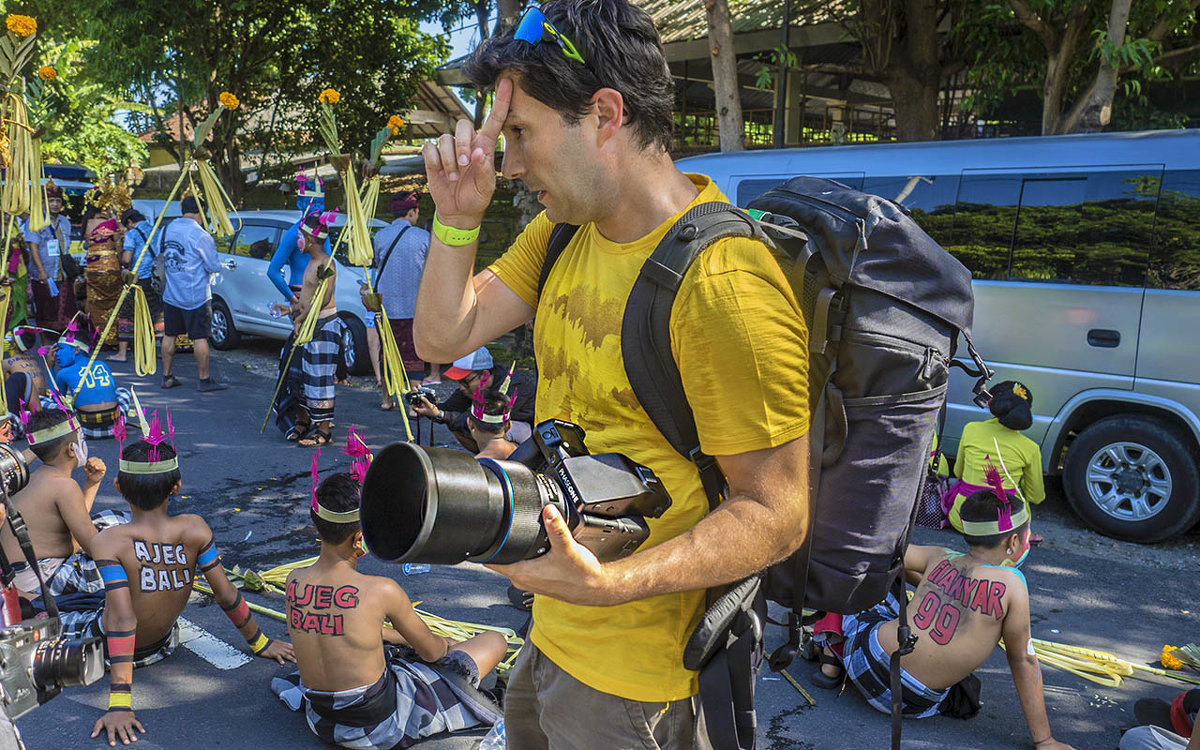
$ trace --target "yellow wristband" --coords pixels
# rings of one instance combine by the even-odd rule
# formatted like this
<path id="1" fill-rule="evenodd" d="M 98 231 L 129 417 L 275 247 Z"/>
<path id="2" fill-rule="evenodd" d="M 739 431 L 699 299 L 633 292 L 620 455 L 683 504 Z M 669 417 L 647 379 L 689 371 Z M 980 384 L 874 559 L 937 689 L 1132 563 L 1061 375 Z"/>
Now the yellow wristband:
<path id="1" fill-rule="evenodd" d="M 256 639 L 249 644 L 252 651 L 255 655 L 259 655 L 264 650 L 268 647 L 271 641 L 263 634 L 259 631 Z"/>
<path id="2" fill-rule="evenodd" d="M 109 701 L 108 706 L 109 710 L 132 710 L 132 696 L 130 692 L 110 692 Z"/>
<path id="3" fill-rule="evenodd" d="M 447 226 L 441 223 L 435 211 L 433 222 L 433 234 L 439 241 L 448 246 L 457 247 L 469 245 L 477 240 L 480 229 L 479 225 L 470 230 L 465 230 Z"/>

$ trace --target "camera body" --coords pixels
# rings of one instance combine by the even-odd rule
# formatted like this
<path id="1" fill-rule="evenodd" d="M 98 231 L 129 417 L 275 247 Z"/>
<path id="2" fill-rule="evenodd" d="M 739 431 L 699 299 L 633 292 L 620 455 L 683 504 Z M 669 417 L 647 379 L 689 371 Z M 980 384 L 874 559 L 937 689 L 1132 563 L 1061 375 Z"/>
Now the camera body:
<path id="1" fill-rule="evenodd" d="M 415 407 L 420 404 L 422 398 L 426 399 L 436 405 L 438 401 L 438 395 L 432 388 L 424 386 L 419 386 L 413 390 L 404 393 L 403 397 L 407 404 Z"/>
<path id="2" fill-rule="evenodd" d="M 589 454 L 581 427 L 555 419 L 537 424 L 530 439 L 521 444 L 507 460 L 476 459 L 463 452 L 397 442 L 384 448 L 372 463 L 362 487 L 361 518 L 366 543 L 375 555 L 390 562 L 456 564 L 465 561 L 505 564 L 536 557 L 550 550 L 541 512 L 549 504 L 558 508 L 576 540 L 605 562 L 630 555 L 650 536 L 646 518 L 659 518 L 671 506 L 671 498 L 653 471 L 618 453 Z"/>
<path id="3" fill-rule="evenodd" d="M 38 575 L 49 617 L 19 621 L 19 607 L 15 605 L 17 594 L 12 582 L 13 569 L 5 553 L 0 548 L 0 587 L 6 606 L 0 608 L 0 706 L 10 720 L 14 720 L 57 695 L 63 688 L 88 685 L 103 677 L 104 659 L 101 641 L 97 638 L 78 640 L 61 638 L 61 622 L 53 599 Z M 25 487 L 29 479 L 28 467 L 21 453 L 8 444 L 0 444 L 0 503 L 12 531 L 28 563 L 35 571 L 39 570 L 25 523 L 9 497 Z"/>
<path id="4" fill-rule="evenodd" d="M 85 686 L 101 678 L 104 672 L 104 657 L 100 639 L 71 640 L 62 638 L 60 619 L 55 618 L 29 619 L 0 630 L 0 702 L 9 718 L 14 720 L 54 697 L 65 687 Z"/>

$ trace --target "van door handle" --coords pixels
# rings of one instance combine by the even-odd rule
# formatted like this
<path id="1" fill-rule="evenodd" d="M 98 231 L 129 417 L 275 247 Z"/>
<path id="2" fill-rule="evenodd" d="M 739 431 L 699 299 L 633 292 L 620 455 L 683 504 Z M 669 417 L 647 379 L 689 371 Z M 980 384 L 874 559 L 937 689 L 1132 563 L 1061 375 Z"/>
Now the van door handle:
<path id="1" fill-rule="evenodd" d="M 231 270 L 235 270 L 238 266 L 235 260 L 228 260 L 222 264 L 226 269 Z"/>
<path id="2" fill-rule="evenodd" d="M 1087 341 L 1090 346 L 1101 348 L 1116 348 L 1119 346 L 1121 337 L 1119 332 L 1115 330 L 1105 329 L 1093 329 L 1087 332 Z"/>

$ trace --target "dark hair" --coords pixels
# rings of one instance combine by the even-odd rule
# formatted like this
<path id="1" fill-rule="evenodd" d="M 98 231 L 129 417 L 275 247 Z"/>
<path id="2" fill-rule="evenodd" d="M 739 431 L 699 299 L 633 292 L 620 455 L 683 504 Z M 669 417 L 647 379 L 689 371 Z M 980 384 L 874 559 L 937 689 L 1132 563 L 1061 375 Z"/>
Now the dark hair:
<path id="1" fill-rule="evenodd" d="M 613 88 L 622 95 L 628 124 L 641 148 L 657 147 L 665 151 L 671 148 L 673 135 L 674 84 L 653 20 L 645 11 L 626 0 L 552 0 L 541 7 L 548 21 L 572 42 L 587 64 L 566 58 L 554 40 L 533 44 L 513 39 L 515 28 L 479 45 L 464 66 L 464 73 L 478 89 L 490 88 L 504 71 L 516 74 L 523 92 L 560 113 L 566 123 L 576 125 L 589 110 L 591 97 L 602 87 Z"/>
<path id="2" fill-rule="evenodd" d="M 344 472 L 329 476 L 321 482 L 316 491 L 319 504 L 326 509 L 335 512 L 347 512 L 359 508 L 361 487 L 356 478 L 350 473 Z M 323 541 L 336 545 L 344 543 L 360 528 L 359 522 L 347 523 L 334 523 L 318 517 L 310 508 L 310 516 Z"/>
<path id="3" fill-rule="evenodd" d="M 30 415 L 26 431 L 26 435 L 36 431 L 47 429 L 66 422 L 69 417 L 69 413 L 59 408 L 53 407 L 39 410 Z M 29 446 L 33 453 L 44 462 L 56 458 L 61 450 L 76 440 L 76 430 L 50 441 Z"/>
<path id="4" fill-rule="evenodd" d="M 1016 381 L 1003 381 L 991 389 L 992 399 L 989 404 L 989 409 L 1002 426 L 1018 431 L 1028 429 L 1032 424 L 1032 412 L 1033 394 L 1026 385 Z"/>
<path id="5" fill-rule="evenodd" d="M 960 507 L 960 517 L 963 522 L 993 522 L 997 520 L 1001 501 L 991 488 L 974 492 L 967 496 Z M 971 546 L 992 548 L 1002 543 L 1014 533 L 1021 533 L 1029 525 L 1028 521 L 1009 531 L 990 535 L 977 536 L 963 532 L 964 540 Z M 1014 516 L 1026 506 L 1019 497 L 1010 496 L 1010 509 Z"/>
<path id="6" fill-rule="evenodd" d="M 181 214 L 200 213 L 199 205 L 197 199 L 193 196 L 190 195 L 183 198 L 180 203 Z"/>
<path id="7" fill-rule="evenodd" d="M 14 338 L 20 341 L 21 346 L 28 352 L 34 350 L 37 343 L 37 332 L 28 328 L 19 328 L 14 331 Z"/>
<path id="8" fill-rule="evenodd" d="M 141 212 L 134 208 L 129 208 L 121 214 L 120 220 L 123 225 L 129 222 L 139 223 L 146 220 L 146 218 Z"/>
<path id="9" fill-rule="evenodd" d="M 181 474 L 178 468 L 172 471 L 159 474 L 138 474 L 119 471 L 117 477 L 121 494 L 133 506 L 143 510 L 153 510 L 166 502 L 175 486 L 181 480 Z M 130 461 L 147 462 L 153 446 L 143 439 L 126 446 L 120 455 L 123 460 Z M 165 442 L 157 445 L 159 461 L 177 457 L 175 449 Z"/>
<path id="10" fill-rule="evenodd" d="M 485 391 L 484 396 L 485 401 L 484 414 L 491 416 L 502 416 L 508 408 L 508 397 L 503 394 L 496 388 L 490 388 Z M 507 420 L 503 423 L 494 423 L 484 422 L 475 418 L 472 413 L 468 413 L 468 419 L 471 425 L 482 432 L 490 434 L 501 434 L 506 431 Z"/>

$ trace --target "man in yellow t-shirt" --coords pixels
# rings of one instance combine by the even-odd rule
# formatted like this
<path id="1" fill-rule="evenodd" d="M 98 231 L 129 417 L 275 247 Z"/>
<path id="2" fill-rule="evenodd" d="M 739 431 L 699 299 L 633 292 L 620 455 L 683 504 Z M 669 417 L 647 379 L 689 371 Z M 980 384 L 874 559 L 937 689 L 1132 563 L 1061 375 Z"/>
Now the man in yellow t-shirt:
<path id="1" fill-rule="evenodd" d="M 763 244 L 738 237 L 717 242 L 700 257 L 679 288 L 671 319 L 671 344 L 704 451 L 716 458 L 730 486 L 726 501 L 711 515 L 695 466 L 672 449 L 637 401 L 623 367 L 621 328 L 625 302 L 643 263 L 674 222 L 694 204 L 727 200 L 707 177 L 680 173 L 669 158 L 673 86 L 652 20 L 628 1 L 557 0 L 528 11 L 514 31 L 480 46 L 466 69 L 480 88 L 496 87 L 495 105 L 480 132 L 465 121 L 423 150 L 435 210 L 434 234 L 416 306 L 414 340 L 423 359 L 448 362 L 535 317 L 534 346 L 539 368 L 537 419 L 559 418 L 581 424 L 592 452 L 619 452 L 654 470 L 674 500 L 664 517 L 650 520 L 650 537 L 633 556 L 603 564 L 575 541 L 557 510 L 543 512 L 552 547 L 542 558 L 494 568 L 536 595 L 533 630 L 510 679 L 506 701 L 506 730 L 510 747 L 529 748 L 692 747 L 696 674 L 682 667 L 682 648 L 704 608 L 704 589 L 740 579 L 790 555 L 802 540 L 808 514 L 808 450 L 807 335 L 794 294 Z M 545 207 L 497 263 L 472 277 L 478 230 L 495 185 L 494 154 L 499 133 L 505 134 L 504 175 L 523 181 Z M 557 221 L 581 226 L 538 294 L 538 280 L 551 231 Z"/>

